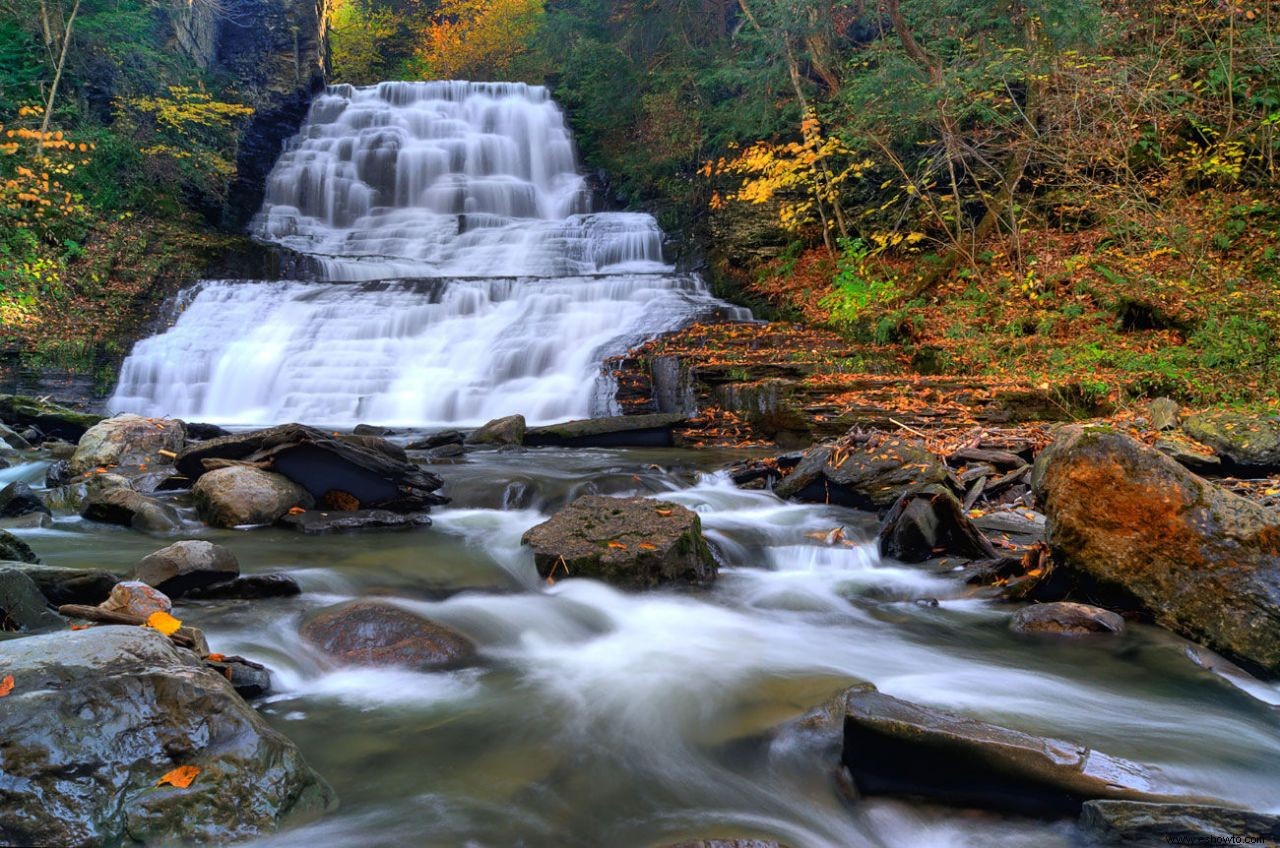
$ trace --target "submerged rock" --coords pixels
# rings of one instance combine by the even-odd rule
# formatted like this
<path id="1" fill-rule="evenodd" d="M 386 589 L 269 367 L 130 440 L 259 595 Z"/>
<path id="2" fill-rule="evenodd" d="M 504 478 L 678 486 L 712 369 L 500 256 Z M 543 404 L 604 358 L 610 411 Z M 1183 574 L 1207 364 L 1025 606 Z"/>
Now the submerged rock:
<path id="1" fill-rule="evenodd" d="M 2 669 L 16 682 L 0 711 L 0 793 L 0 842 L 25 845 L 76 845 L 234 842 L 258 837 L 297 817 L 317 814 L 334 803 L 333 793 L 290 741 L 267 725 L 234 691 L 227 680 L 157 632 L 137 627 L 109 626 L 39 636 L 6 643 Z M 159 778 L 182 764 L 199 769 L 189 787 L 157 786 Z"/>
<path id="2" fill-rule="evenodd" d="M 511 415 L 488 422 L 466 438 L 467 444 L 484 445 L 514 446 L 522 444 L 526 431 L 526 423 L 523 415 Z"/>
<path id="3" fill-rule="evenodd" d="M 851 447 L 824 445 L 811 448 L 793 471 L 776 486 L 775 492 L 779 497 L 807 502 L 827 503 L 863 509 L 880 510 L 890 507 L 901 495 L 913 488 L 947 481 L 948 469 L 940 460 L 920 445 L 898 438 L 886 438 L 874 443 Z"/>
<path id="4" fill-rule="evenodd" d="M 248 575 L 198 588 L 192 589 L 184 593 L 184 597 L 195 599 L 220 599 L 253 600 L 296 596 L 302 593 L 300 586 L 292 577 L 284 574 L 266 574 L 262 575 Z"/>
<path id="5" fill-rule="evenodd" d="M 0 567 L 0 632 L 11 632 L 30 633 L 63 628 L 66 622 L 48 606 L 47 600 L 31 577 L 18 568 Z M 0 659 L 0 671 L 4 671 L 3 659 Z M 0 798 L 4 793 L 0 787 Z"/>
<path id="6" fill-rule="evenodd" d="M 522 444 L 532 447 L 548 446 L 563 447 L 670 447 L 676 444 L 674 429 L 689 419 L 681 413 L 660 413 L 654 414 L 585 419 L 527 429 Z"/>
<path id="7" fill-rule="evenodd" d="M 0 561 L 13 561 L 25 563 L 39 563 L 40 559 L 26 543 L 15 535 L 4 530 L 0 529 Z"/>
<path id="8" fill-rule="evenodd" d="M 177 598 L 192 590 L 230 581 L 239 576 L 241 567 L 234 553 L 225 547 L 202 540 L 187 540 L 174 543 L 141 559 L 133 572 L 135 579 Z"/>
<path id="9" fill-rule="evenodd" d="M 124 414 L 98 422 L 81 437 L 69 464 L 72 474 L 82 474 L 100 467 L 123 466 L 135 468 L 146 466 L 169 466 L 183 448 L 185 440 L 185 428 L 181 421 L 170 419 L 148 418 L 132 414 Z"/>
<path id="10" fill-rule="evenodd" d="M 1163 848 L 1170 845 L 1231 845 L 1240 844 L 1273 845 L 1280 844 L 1280 816 L 1214 806 L 1187 804 L 1148 803 L 1128 801 L 1089 801 L 1083 805 L 1080 823 L 1094 844 L 1125 846 L 1129 848 Z"/>
<path id="11" fill-rule="evenodd" d="M 422 670 L 457 667 L 472 660 L 475 652 L 474 646 L 466 637 L 450 628 L 420 617 L 389 603 L 361 600 L 327 608 L 309 616 L 300 629 L 303 638 L 329 657 L 342 663 L 405 666 Z"/>
<path id="12" fill-rule="evenodd" d="M 202 475 L 193 488 L 193 499 L 197 512 L 204 521 L 212 526 L 228 528 L 247 525 L 263 525 L 273 523 L 295 507 L 308 508 L 313 505 L 313 498 L 305 489 L 285 476 L 245 465 L 222 467 Z"/>
<path id="13" fill-rule="evenodd" d="M 126 487 L 118 486 L 104 490 L 91 491 L 82 504 L 80 514 L 88 520 L 125 526 L 144 532 L 166 533 L 178 529 L 181 525 L 181 519 L 173 507 Z"/>
<path id="14" fill-rule="evenodd" d="M 346 512 L 336 511 L 308 510 L 287 514 L 281 518 L 279 523 L 308 535 L 316 535 L 372 529 L 403 529 L 431 525 L 431 518 L 426 513 L 398 513 L 385 510 L 358 510 Z"/>
<path id="15" fill-rule="evenodd" d="M 846 696 L 842 760 L 860 794 L 921 796 L 951 805 L 1007 811 L 1030 815 L 1060 816 L 1077 814 L 1086 799 L 1117 799 L 1145 801 L 1179 800 L 1158 792 L 1159 775 L 1150 768 L 1065 741 L 1040 737 L 900 700 L 876 691 L 858 689 Z"/>
<path id="16" fill-rule="evenodd" d="M 1080 635 L 1093 633 L 1118 634 L 1124 632 L 1125 624 L 1121 615 L 1096 607 L 1072 602 L 1054 602 L 1024 607 L 1013 616 L 1010 627 L 1016 633 L 1045 633 L 1069 635 Z"/>
<path id="17" fill-rule="evenodd" d="M 98 606 L 103 610 L 137 616 L 145 619 L 156 612 L 169 612 L 172 608 L 172 603 L 169 597 L 162 592 L 140 581 L 119 582 L 112 590 L 108 598 Z"/>
<path id="18" fill-rule="evenodd" d="M 539 575 L 548 578 L 589 577 L 626 588 L 644 589 L 672 582 L 704 584 L 716 579 L 716 564 L 702 533 L 698 514 L 679 505 L 637 497 L 623 498 L 589 495 L 578 498 L 551 518 L 525 532 L 521 542 L 532 547 Z"/>
<path id="19" fill-rule="evenodd" d="M 1280 417 L 1269 415 L 1255 415 L 1225 411 L 1210 411 L 1188 417 L 1182 424 L 1184 431 L 1193 439 L 1209 446 L 1233 465 L 1249 469 L 1270 470 L 1280 468 Z"/>
<path id="20" fill-rule="evenodd" d="M 1161 625 L 1274 674 L 1280 672 L 1280 516 L 1203 480 L 1165 456 L 1124 435 L 1106 429 L 1069 426 L 1038 459 L 1035 477 L 1036 490 L 1048 516 L 1049 538 L 1055 561 L 1094 581 L 1100 589 L 1138 600 Z"/>
<path id="21" fill-rule="evenodd" d="M 36 513 L 51 515 L 50 509 L 28 485 L 20 481 L 15 481 L 0 489 L 0 517 L 18 517 Z"/>
<path id="22" fill-rule="evenodd" d="M 0 395 L 0 421 L 19 431 L 35 426 L 45 436 L 50 436 L 76 442 L 93 426 L 103 420 L 102 416 L 83 413 L 50 402 L 28 397 L 13 395 Z"/>
<path id="23" fill-rule="evenodd" d="M 455 445 L 460 446 L 464 444 L 465 436 L 460 430 L 447 430 L 432 434 L 412 442 L 405 447 L 409 450 L 431 450 L 442 447 Z"/>
<path id="24" fill-rule="evenodd" d="M 949 555 L 974 560 L 995 558 L 996 554 L 990 543 L 965 514 L 961 503 L 950 491 L 941 486 L 934 485 L 902 495 L 885 517 L 878 536 L 881 555 L 908 563 L 919 563 L 937 556 Z"/>

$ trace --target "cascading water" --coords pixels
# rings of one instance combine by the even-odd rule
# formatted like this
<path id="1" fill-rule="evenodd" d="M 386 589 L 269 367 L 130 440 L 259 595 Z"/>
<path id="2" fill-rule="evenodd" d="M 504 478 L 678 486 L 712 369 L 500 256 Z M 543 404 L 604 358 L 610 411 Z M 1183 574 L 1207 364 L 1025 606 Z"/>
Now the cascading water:
<path id="1" fill-rule="evenodd" d="M 661 230 L 648 214 L 589 212 L 589 190 L 576 168 L 570 131 L 545 88 L 511 83 L 391 82 L 365 88 L 334 86 L 315 100 L 306 121 L 269 176 L 264 204 L 252 227 L 258 236 L 304 255 L 319 281 L 262 283 L 205 280 L 185 295 L 185 307 L 170 330 L 138 343 L 125 363 L 110 409 L 240 424 L 274 423 L 291 419 L 338 426 L 363 421 L 397 425 L 474 424 L 516 412 L 536 423 L 614 412 L 601 362 L 643 340 L 705 316 L 750 317 L 712 298 L 702 280 L 663 263 Z"/>

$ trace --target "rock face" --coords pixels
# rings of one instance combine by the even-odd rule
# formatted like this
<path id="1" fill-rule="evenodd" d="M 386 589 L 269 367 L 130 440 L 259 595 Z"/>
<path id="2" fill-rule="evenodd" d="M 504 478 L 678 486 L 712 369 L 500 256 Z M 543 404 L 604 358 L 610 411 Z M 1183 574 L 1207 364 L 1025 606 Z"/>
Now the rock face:
<path id="1" fill-rule="evenodd" d="M 1128 848 L 1164 848 L 1169 845 L 1224 845 L 1243 844 L 1272 845 L 1280 843 L 1280 816 L 1270 815 L 1220 807 L 1185 804 L 1161 804 L 1124 801 L 1090 801 L 1083 805 L 1080 823 L 1091 839 L 1091 844 L 1122 845 Z"/>
<path id="2" fill-rule="evenodd" d="M 449 628 L 414 615 L 393 605 L 375 601 L 356 601 L 318 611 L 306 620 L 300 630 L 302 637 L 329 657 L 342 663 L 405 666 L 423 670 L 457 667 L 474 658 L 474 646 L 467 638 Z"/>
<path id="3" fill-rule="evenodd" d="M 404 449 L 384 439 L 373 436 L 336 436 L 299 424 L 287 425 L 211 439 L 192 446 L 182 453 L 176 463 L 178 470 L 189 478 L 202 481 L 211 467 L 220 469 L 232 463 L 246 464 L 282 475 L 303 488 L 316 501 L 340 502 L 342 509 L 384 509 L 396 512 L 418 512 L 448 501 L 434 492 L 443 485 L 439 477 L 423 471 L 408 461 Z"/>
<path id="4" fill-rule="evenodd" d="M 879 510 L 888 508 L 905 492 L 912 488 L 944 482 L 949 474 L 946 466 L 921 446 L 901 439 L 889 438 L 874 444 L 846 448 L 828 445 L 811 448 L 791 474 L 779 483 L 775 490 L 779 497 L 808 502 L 829 503 L 863 509 Z"/>
<path id="5" fill-rule="evenodd" d="M 239 562 L 235 555 L 223 546 L 200 540 L 187 540 L 174 543 L 143 558 L 135 568 L 134 578 L 176 598 L 191 590 L 233 580 L 240 575 Z"/>
<path id="6" fill-rule="evenodd" d="M 1108 430 L 1065 427 L 1037 461 L 1034 483 L 1048 521 L 1048 539 L 1056 560 L 1107 589 L 1117 589 L 1140 602 L 1161 625 L 1268 672 L 1280 674 L 1280 516 L 1198 478 L 1172 460 L 1126 436 Z"/>
<path id="7" fill-rule="evenodd" d="M 638 497 L 620 498 L 591 495 L 580 497 L 548 520 L 526 531 L 521 543 L 532 546 L 538 573 L 547 578 L 590 577 L 625 588 L 642 589 L 672 582 L 704 584 L 715 580 L 716 564 L 702 533 L 698 514 L 681 506 Z"/>
<path id="8" fill-rule="evenodd" d="M 331 789 L 309 768 L 294 745 L 270 727 L 238 696 L 224 678 L 156 632 L 136 627 L 94 627 L 7 642 L 0 668 L 16 680 L 0 716 L 0 830 L 0 842 L 7 844 L 101 845 L 135 842 L 193 843 L 241 841 L 266 833 L 296 815 L 315 814 L 334 803 Z M 188 789 L 155 786 L 160 777 L 178 766 L 190 764 L 200 770 Z"/>
<path id="9" fill-rule="evenodd" d="M 528 429 L 524 435 L 523 443 L 527 446 L 596 447 L 669 447 L 677 444 L 673 429 L 689 419 L 681 413 L 653 414 L 587 419 Z"/>
<path id="10" fill-rule="evenodd" d="M 173 508 L 153 498 L 148 497 L 132 489 L 120 486 L 91 492 L 81 506 L 81 516 L 89 520 L 126 526 L 144 532 L 166 533 L 175 530 L 182 524 L 180 518 Z"/>
<path id="11" fill-rule="evenodd" d="M 1213 448 L 1220 455 L 1233 465 L 1249 469 L 1267 470 L 1280 468 L 1280 416 L 1258 416 L 1226 411 L 1211 411 L 1188 417 L 1183 423 L 1184 431 L 1194 439 Z"/>
<path id="12" fill-rule="evenodd" d="M 140 581 L 124 581 L 113 587 L 108 599 L 99 605 L 103 610 L 138 616 L 144 619 L 156 612 L 169 612 L 172 608 L 172 602 L 164 593 Z"/>
<path id="13" fill-rule="evenodd" d="M 1012 619 L 1009 629 L 1019 633 L 1043 633 L 1069 635 L 1081 635 L 1094 633 L 1117 634 L 1124 632 L 1125 626 L 1123 618 L 1117 614 L 1097 607 L 1071 602 L 1054 602 L 1034 605 L 1019 610 Z"/>
<path id="14" fill-rule="evenodd" d="M 33 426 L 45 435 L 76 442 L 81 438 L 88 429 L 102 420 L 102 416 L 81 413 L 56 404 L 28 397 L 13 395 L 0 395 L 0 421 L 20 431 Z"/>
<path id="15" fill-rule="evenodd" d="M 79 475 L 100 467 L 123 466 L 168 466 L 183 447 L 185 440 L 185 429 L 181 420 L 146 418 L 131 414 L 124 414 L 100 422 L 89 429 L 81 438 L 69 462 L 70 472 Z M 159 451 L 168 451 L 168 457 Z"/>
<path id="16" fill-rule="evenodd" d="M 28 545 L 16 536 L 4 530 L 0 530 L 0 561 L 13 561 L 25 563 L 39 563 L 40 559 Z"/>
<path id="17" fill-rule="evenodd" d="M 1095 799 L 1154 801 L 1174 800 L 1155 791 L 1158 775 L 1145 767 L 1065 741 L 1039 737 L 900 700 L 865 688 L 846 695 L 842 760 L 860 793 L 922 796 L 949 804 L 1049 816 L 1077 814 L 1085 800 Z"/>
<path id="18" fill-rule="evenodd" d="M 521 415 L 513 415 L 491 421 L 469 435 L 466 440 L 467 444 L 486 445 L 513 446 L 522 444 L 526 431 L 526 425 L 525 418 Z"/>
<path id="19" fill-rule="evenodd" d="M 956 556 L 973 560 L 994 558 L 996 554 L 989 541 L 973 524 L 965 513 L 961 504 L 952 493 L 941 486 L 934 485 L 902 495 L 885 517 L 879 533 L 879 543 L 881 555 L 909 563 L 917 563 L 942 555 Z"/>
<path id="20" fill-rule="evenodd" d="M 200 518 L 212 526 L 228 528 L 247 525 L 271 524 L 295 507 L 307 508 L 313 505 L 313 500 L 306 490 L 283 475 L 260 470 L 250 466 L 237 465 L 218 469 L 201 476 L 193 488 L 193 500 Z"/>
<path id="21" fill-rule="evenodd" d="M 51 511 L 27 484 L 19 481 L 15 481 L 0 489 L 0 517 L 16 517 L 36 513 L 51 515 Z"/>
<path id="22" fill-rule="evenodd" d="M 47 606 L 46 599 L 32 579 L 19 568 L 0 568 L 0 632 L 19 632 L 26 633 L 65 628 L 65 621 Z"/>

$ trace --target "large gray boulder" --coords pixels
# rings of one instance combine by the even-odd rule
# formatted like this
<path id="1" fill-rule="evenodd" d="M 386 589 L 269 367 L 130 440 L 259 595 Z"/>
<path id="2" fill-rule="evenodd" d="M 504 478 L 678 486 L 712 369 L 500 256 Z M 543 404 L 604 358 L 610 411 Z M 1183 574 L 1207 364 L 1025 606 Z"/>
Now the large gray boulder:
<path id="1" fill-rule="evenodd" d="M 82 503 L 80 512 L 81 516 L 89 520 L 126 526 L 143 532 L 162 533 L 172 532 L 181 526 L 181 520 L 176 510 L 167 504 L 126 487 L 114 487 L 106 489 L 92 490 Z"/>
<path id="2" fill-rule="evenodd" d="M 295 507 L 308 508 L 314 505 L 314 500 L 306 490 L 285 476 L 245 465 L 233 465 L 212 471 L 201 476 L 193 488 L 193 501 L 200 518 L 212 526 L 229 528 L 238 526 L 271 524 Z"/>
<path id="3" fill-rule="evenodd" d="M 267 725 L 220 674 L 204 667 L 194 654 L 176 648 L 167 638 L 146 628 L 113 626 L 39 636 L 8 642 L 0 659 L 0 673 L 14 677 L 14 687 L 0 712 L 0 843 L 18 845 L 84 845 L 225 843 L 246 840 L 268 833 L 286 821 L 317 814 L 334 803 L 333 793 L 290 741 Z M 187 788 L 156 785 L 162 776 L 184 764 L 200 770 Z"/>
<path id="4" fill-rule="evenodd" d="M 1194 439 L 1212 448 L 1232 465 L 1250 469 L 1267 470 L 1280 468 L 1280 416 L 1258 415 L 1219 410 L 1192 415 L 1182 422 L 1183 430 Z"/>
<path id="5" fill-rule="evenodd" d="M 808 450 L 794 470 L 774 488 L 778 497 L 807 502 L 828 503 L 862 509 L 879 510 L 887 509 L 903 494 L 913 489 L 946 481 L 949 475 L 947 466 L 920 444 L 897 438 L 884 438 L 862 445 L 820 445 Z"/>
<path id="6" fill-rule="evenodd" d="M 144 557 L 134 569 L 134 578 L 173 597 L 179 597 L 189 591 L 233 580 L 240 575 L 239 562 L 234 553 L 225 547 L 202 540 L 186 540 L 177 542 Z"/>
<path id="7" fill-rule="evenodd" d="M 341 663 L 408 667 L 423 670 L 457 667 L 473 659 L 476 650 L 469 639 L 448 627 L 417 616 L 392 604 L 377 601 L 361 600 L 326 608 L 310 615 L 299 630 L 303 638 L 328 657 Z"/>
<path id="8" fill-rule="evenodd" d="M 1093 845 L 1119 845 L 1128 848 L 1165 848 L 1170 845 L 1280 845 L 1280 816 L 1214 806 L 1187 804 L 1163 804 L 1128 801 L 1090 801 L 1083 805 L 1080 823 Z"/>
<path id="9" fill-rule="evenodd" d="M 122 466 L 131 468 L 169 466 L 184 446 L 185 430 L 182 422 L 174 419 L 146 418 L 133 414 L 123 414 L 100 422 L 89 429 L 80 439 L 74 453 L 69 460 L 69 470 L 77 476 L 99 468 Z"/>
<path id="10" fill-rule="evenodd" d="M 1056 562 L 1087 578 L 1098 590 L 1137 600 L 1165 627 L 1272 674 L 1280 673 L 1280 515 L 1205 481 L 1157 451 L 1108 428 L 1063 427 L 1050 447 L 1038 457 L 1033 483 L 1047 517 L 1048 539 Z"/>
<path id="11" fill-rule="evenodd" d="M 493 420 L 487 423 L 466 437 L 467 444 L 483 445 L 514 446 L 522 445 L 526 432 L 526 422 L 524 416 L 516 414 Z"/>
<path id="12" fill-rule="evenodd" d="M 0 567 L 0 632 L 10 632 L 29 633 L 64 628 L 67 624 L 60 616 L 48 607 L 47 600 L 36 584 L 28 575 L 18 568 Z"/>
<path id="13" fill-rule="evenodd" d="M 716 563 L 702 533 L 698 514 L 679 505 L 637 497 L 623 498 L 589 495 L 580 497 L 546 521 L 526 531 L 521 542 L 532 547 L 537 570 L 544 578 L 589 577 L 625 588 L 642 589 L 673 582 L 703 584 L 712 582 L 716 576 Z"/>

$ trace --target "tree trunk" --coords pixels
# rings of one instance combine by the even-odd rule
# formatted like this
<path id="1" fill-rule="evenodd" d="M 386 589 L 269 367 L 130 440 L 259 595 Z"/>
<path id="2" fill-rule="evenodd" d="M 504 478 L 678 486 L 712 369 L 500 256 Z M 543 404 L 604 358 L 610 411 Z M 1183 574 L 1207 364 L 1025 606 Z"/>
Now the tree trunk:
<path id="1" fill-rule="evenodd" d="M 72 36 L 74 23 L 80 7 L 81 0 L 75 0 L 73 7 L 65 25 L 59 57 L 46 106 L 40 132 L 39 146 L 42 152 L 44 147 L 59 85 L 68 53 Z"/>

